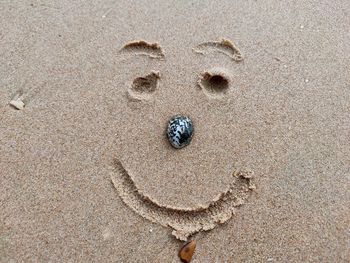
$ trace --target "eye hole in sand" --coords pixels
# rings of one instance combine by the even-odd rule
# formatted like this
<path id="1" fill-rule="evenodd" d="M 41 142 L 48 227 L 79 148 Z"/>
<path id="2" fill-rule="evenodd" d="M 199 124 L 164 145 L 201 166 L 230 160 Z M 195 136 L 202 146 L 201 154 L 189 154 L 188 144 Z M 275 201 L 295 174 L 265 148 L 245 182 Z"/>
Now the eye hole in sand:
<path id="1" fill-rule="evenodd" d="M 220 68 L 214 68 L 208 71 L 207 71 L 200 75 L 198 82 L 197 82 L 199 86 L 204 92 L 208 97 L 221 97 L 227 93 L 229 89 L 231 80 L 228 73 L 226 69 Z"/>
<path id="2" fill-rule="evenodd" d="M 224 92 L 227 88 L 228 90 L 228 80 L 224 77 L 220 75 L 211 75 L 207 73 L 203 76 L 203 83 L 214 92 Z"/>
<path id="3" fill-rule="evenodd" d="M 158 81 L 160 77 L 160 76 L 159 72 L 155 71 L 151 71 L 151 73 L 146 75 L 147 76 L 138 77 L 134 79 L 129 89 L 128 90 L 128 95 L 132 98 L 138 100 L 145 100 L 150 99 L 152 94 L 157 90 L 158 85 Z"/>

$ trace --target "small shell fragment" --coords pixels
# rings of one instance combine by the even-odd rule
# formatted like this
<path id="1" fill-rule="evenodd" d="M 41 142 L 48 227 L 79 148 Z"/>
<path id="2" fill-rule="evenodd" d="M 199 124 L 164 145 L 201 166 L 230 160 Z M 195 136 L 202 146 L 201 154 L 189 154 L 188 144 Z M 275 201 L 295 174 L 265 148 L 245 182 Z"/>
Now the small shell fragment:
<path id="1" fill-rule="evenodd" d="M 18 110 L 20 110 L 24 109 L 25 104 L 24 103 L 20 98 L 19 98 L 15 100 L 11 100 L 9 104 L 13 107 Z"/>
<path id="2" fill-rule="evenodd" d="M 190 263 L 191 260 L 194 253 L 196 247 L 196 243 L 195 240 L 191 240 L 191 241 L 186 242 L 182 247 L 179 252 L 179 258 L 180 258 L 182 262 L 186 263 Z"/>
<path id="3" fill-rule="evenodd" d="M 193 130 L 193 124 L 190 118 L 189 117 L 177 115 L 171 118 L 168 124 L 167 131 L 167 136 L 170 143 L 173 147 L 178 149 L 184 147 L 189 144 L 192 138 Z"/>

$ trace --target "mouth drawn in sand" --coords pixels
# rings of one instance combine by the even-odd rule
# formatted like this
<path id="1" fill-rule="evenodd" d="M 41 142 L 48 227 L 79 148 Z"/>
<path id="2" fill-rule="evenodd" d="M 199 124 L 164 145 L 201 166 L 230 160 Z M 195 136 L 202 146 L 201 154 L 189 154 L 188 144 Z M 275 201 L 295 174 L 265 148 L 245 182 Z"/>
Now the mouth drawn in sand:
<path id="1" fill-rule="evenodd" d="M 237 144 L 240 134 L 244 128 L 230 119 L 236 114 L 229 108 L 236 104 L 231 104 L 230 95 L 235 95 L 232 88 L 234 82 L 230 71 L 225 67 L 213 67 L 198 74 L 196 82 L 182 86 L 162 82 L 169 80 L 157 69 L 133 78 L 131 82 L 126 81 L 126 96 L 128 103 L 123 116 L 127 116 L 130 126 L 124 129 L 122 124 L 118 126 L 120 136 L 117 140 L 118 158 L 114 160 L 111 173 L 111 180 L 123 202 L 139 215 L 151 221 L 172 229 L 172 235 L 181 240 L 186 240 L 192 235 L 200 231 L 208 231 L 225 222 L 233 216 L 237 207 L 241 206 L 249 196 L 254 186 L 252 182 L 252 173 L 241 169 L 237 169 L 235 155 L 230 154 L 232 147 L 236 147 L 233 152 L 239 151 Z M 177 115 L 190 116 L 195 130 L 191 143 L 184 148 L 176 149 L 170 145 L 166 135 L 166 125 L 171 117 Z M 158 43 L 150 43 L 142 40 L 128 43 L 120 51 L 121 56 L 142 56 L 153 66 L 160 60 L 163 66 L 166 59 L 164 51 Z M 221 53 L 230 59 L 230 63 L 243 61 L 243 56 L 236 46 L 228 40 L 201 43 L 193 49 L 195 58 L 198 54 L 207 55 L 213 52 Z"/>
<path id="2" fill-rule="evenodd" d="M 158 204 L 156 200 L 152 200 L 152 198 L 144 194 L 137 186 L 119 160 L 115 159 L 113 170 L 111 173 L 111 180 L 119 195 L 123 202 L 139 215 L 153 222 L 172 229 L 172 234 L 178 239 L 185 241 L 192 235 L 200 231 L 208 231 L 229 220 L 234 214 L 236 208 L 244 204 L 245 200 L 249 197 L 251 190 L 255 189 L 255 185 L 252 182 L 252 173 L 245 171 L 234 171 L 232 174 L 232 181 L 227 191 L 223 192 L 207 206 L 195 209 L 181 209 L 173 207 L 169 207 Z"/>

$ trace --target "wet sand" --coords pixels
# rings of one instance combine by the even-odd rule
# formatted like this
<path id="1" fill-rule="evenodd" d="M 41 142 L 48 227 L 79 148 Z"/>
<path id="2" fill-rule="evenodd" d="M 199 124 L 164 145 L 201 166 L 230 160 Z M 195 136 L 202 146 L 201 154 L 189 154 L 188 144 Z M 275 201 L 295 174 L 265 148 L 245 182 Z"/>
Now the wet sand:
<path id="1" fill-rule="evenodd" d="M 186 239 L 195 238 L 197 245 L 192 262 L 347 262 L 350 257 L 350 142 L 350 49 L 349 18 L 350 6 L 346 0 L 335 3 L 305 1 L 287 3 L 270 1 L 222 1 L 171 2 L 167 1 L 98 1 L 93 3 L 62 1 L 31 2 L 7 1 L 0 4 L 0 187 L 0 262 L 179 262 L 178 251 Z M 189 115 L 193 121 L 194 133 L 191 144 L 180 150 L 174 149 L 167 140 L 165 132 L 168 119 L 177 114 Z"/>

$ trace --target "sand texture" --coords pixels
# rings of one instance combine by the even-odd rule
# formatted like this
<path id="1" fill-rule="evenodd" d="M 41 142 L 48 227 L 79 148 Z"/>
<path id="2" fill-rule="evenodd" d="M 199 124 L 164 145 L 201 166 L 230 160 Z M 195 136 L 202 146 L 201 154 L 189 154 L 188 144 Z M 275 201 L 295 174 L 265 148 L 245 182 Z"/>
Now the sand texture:
<path id="1" fill-rule="evenodd" d="M 332 1 L 138 1 L 4 1 L 0 4 L 0 262 L 179 262 L 178 253 L 185 240 L 196 239 L 196 249 L 191 262 L 350 262 L 350 1 Z M 181 149 L 172 148 L 166 137 L 167 122 L 174 115 L 188 115 L 193 122 L 194 131 L 191 144 Z"/>
<path id="2" fill-rule="evenodd" d="M 180 240 L 188 241 L 187 238 L 200 231 L 206 231 L 214 229 L 217 226 L 224 223 L 232 217 L 235 211 L 235 207 L 241 206 L 249 195 L 249 192 L 256 188 L 252 181 L 252 176 L 250 172 L 234 171 L 232 175 L 232 182 L 227 190 L 212 200 L 212 202 L 205 207 L 186 209 L 168 206 L 163 206 L 142 193 L 120 162 L 116 161 L 114 170 L 111 174 L 111 179 L 115 188 L 117 189 L 119 195 L 124 202 L 128 206 L 141 216 L 153 222 L 172 229 L 172 234 Z"/>

